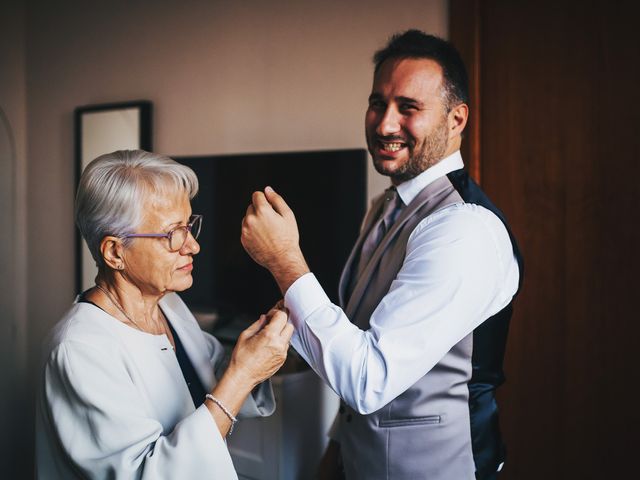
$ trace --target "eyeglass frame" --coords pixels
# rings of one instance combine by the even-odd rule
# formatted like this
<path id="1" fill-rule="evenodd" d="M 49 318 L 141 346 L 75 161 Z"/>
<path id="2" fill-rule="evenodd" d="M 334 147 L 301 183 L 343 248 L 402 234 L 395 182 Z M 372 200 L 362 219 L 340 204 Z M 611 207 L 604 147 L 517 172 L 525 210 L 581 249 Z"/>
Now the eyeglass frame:
<path id="1" fill-rule="evenodd" d="M 191 234 L 195 241 L 198 237 L 202 227 L 203 215 L 199 214 L 190 215 L 189 222 L 185 225 L 178 226 L 165 233 L 135 233 L 122 235 L 119 237 L 124 239 L 129 238 L 167 238 L 169 241 L 169 250 L 172 252 L 177 252 L 182 249 L 187 241 L 189 234 Z M 171 242 L 173 233 L 180 229 L 186 229 L 187 234 L 183 243 L 176 249 L 171 249 Z M 194 236 L 192 231 L 193 225 L 199 220 L 200 222 L 200 227 Z"/>

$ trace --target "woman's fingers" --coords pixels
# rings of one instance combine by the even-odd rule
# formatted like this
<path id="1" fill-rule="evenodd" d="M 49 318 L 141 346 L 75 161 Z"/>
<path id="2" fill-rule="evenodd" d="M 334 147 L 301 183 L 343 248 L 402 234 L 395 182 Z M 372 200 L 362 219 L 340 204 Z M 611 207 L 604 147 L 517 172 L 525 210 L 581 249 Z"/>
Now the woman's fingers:
<path id="1" fill-rule="evenodd" d="M 285 328 L 289 325 L 288 320 L 288 314 L 282 310 L 276 309 L 270 310 L 268 315 L 269 319 L 269 323 L 263 328 L 271 333 L 279 336 L 283 336 Z M 288 342 L 288 338 L 286 341 Z"/>
<path id="2" fill-rule="evenodd" d="M 240 335 L 232 356 L 237 365 L 243 366 L 243 370 L 249 373 L 251 378 L 258 383 L 273 375 L 282 365 L 286 359 L 289 346 L 289 342 L 294 331 L 294 326 L 288 322 L 288 314 L 280 309 L 273 308 L 266 315 L 262 315 Z"/>
<path id="3" fill-rule="evenodd" d="M 287 317 L 288 319 L 289 311 L 284 307 L 284 303 L 281 301 L 269 310 L 266 314 L 268 318 L 270 318 L 277 313 L 281 314 L 284 313 Z"/>
<path id="4" fill-rule="evenodd" d="M 267 321 L 267 316 L 262 313 L 259 318 L 242 332 L 241 332 L 240 336 L 245 338 L 250 337 L 254 335 L 261 330 L 264 325 Z"/>
<path id="5" fill-rule="evenodd" d="M 286 339 L 287 342 L 289 342 L 295 330 L 293 324 L 289 323 L 287 323 L 284 328 L 282 332 L 282 336 Z"/>

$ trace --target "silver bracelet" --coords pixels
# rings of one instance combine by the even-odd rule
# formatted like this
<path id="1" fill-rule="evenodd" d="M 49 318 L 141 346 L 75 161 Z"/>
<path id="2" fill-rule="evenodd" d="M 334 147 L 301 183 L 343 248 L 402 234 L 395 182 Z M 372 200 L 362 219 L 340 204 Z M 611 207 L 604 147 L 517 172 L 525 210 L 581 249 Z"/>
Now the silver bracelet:
<path id="1" fill-rule="evenodd" d="M 231 421 L 231 425 L 229 430 L 228 435 L 232 434 L 235 424 L 238 420 L 223 404 L 223 403 L 211 394 L 206 394 L 204 399 L 208 399 L 215 403 L 225 414 L 229 419 Z"/>

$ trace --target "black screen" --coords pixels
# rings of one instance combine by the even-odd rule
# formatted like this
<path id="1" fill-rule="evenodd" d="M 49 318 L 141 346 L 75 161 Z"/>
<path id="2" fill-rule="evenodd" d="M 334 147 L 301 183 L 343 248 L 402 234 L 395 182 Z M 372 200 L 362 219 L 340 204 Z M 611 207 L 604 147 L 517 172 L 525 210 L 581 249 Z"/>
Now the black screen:
<path id="1" fill-rule="evenodd" d="M 241 224 L 253 192 L 269 185 L 282 195 L 295 214 L 299 228 L 301 248 L 310 267 L 333 302 L 338 303 L 338 282 L 342 268 L 357 237 L 366 206 L 366 171 L 367 155 L 364 149 L 346 150 L 187 157 L 176 157 L 176 161 L 191 167 L 197 174 L 200 186 L 199 193 L 192 201 L 193 213 L 204 214 L 202 230 L 199 239 L 201 250 L 194 260 L 194 285 L 180 295 L 192 310 L 199 312 L 216 312 L 221 324 L 231 321 L 251 323 L 280 299 L 281 295 L 273 278 L 267 270 L 253 262 L 240 243 Z"/>

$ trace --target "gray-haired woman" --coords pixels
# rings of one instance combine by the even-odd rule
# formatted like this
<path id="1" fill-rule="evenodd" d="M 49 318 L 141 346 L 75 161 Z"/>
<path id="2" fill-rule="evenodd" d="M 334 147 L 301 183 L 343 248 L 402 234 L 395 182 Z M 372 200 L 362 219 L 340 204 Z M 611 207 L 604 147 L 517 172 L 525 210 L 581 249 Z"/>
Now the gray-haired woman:
<path id="1" fill-rule="evenodd" d="M 39 478 L 65 479 L 74 478 L 204 478 L 237 479 L 224 439 L 239 415 L 270 415 L 275 408 L 270 383 L 260 383 L 275 373 L 285 360 L 292 328 L 283 312 L 274 309 L 262 316 L 240 335 L 227 367 L 223 366 L 223 347 L 213 336 L 201 331 L 194 317 L 176 293 L 192 286 L 192 261 L 200 248 L 196 240 L 203 219 L 191 212 L 190 200 L 197 193 L 198 181 L 192 170 L 164 156 L 141 151 L 119 151 L 96 158 L 82 174 L 76 200 L 76 221 L 99 268 L 95 287 L 84 292 L 56 326 L 49 339 L 37 410 L 37 470 Z"/>

